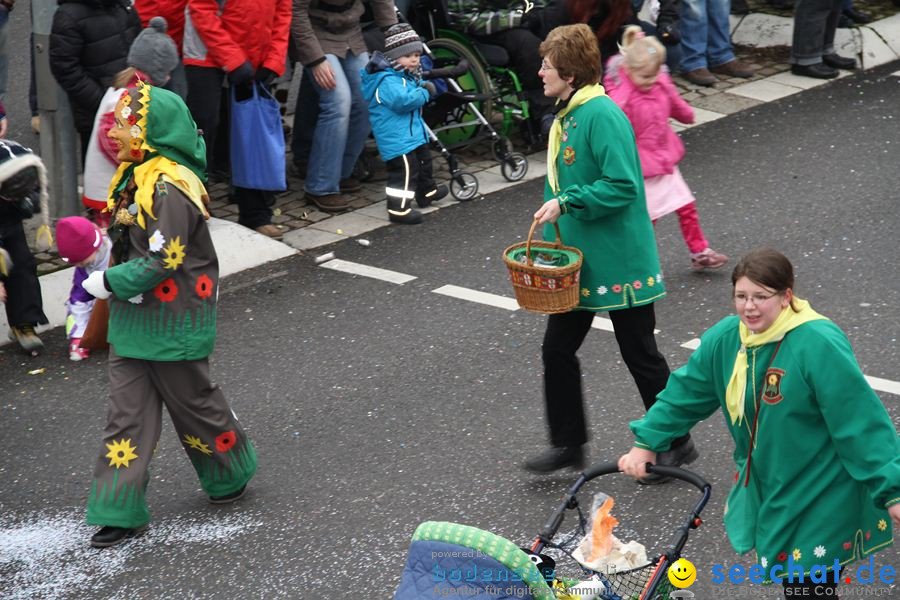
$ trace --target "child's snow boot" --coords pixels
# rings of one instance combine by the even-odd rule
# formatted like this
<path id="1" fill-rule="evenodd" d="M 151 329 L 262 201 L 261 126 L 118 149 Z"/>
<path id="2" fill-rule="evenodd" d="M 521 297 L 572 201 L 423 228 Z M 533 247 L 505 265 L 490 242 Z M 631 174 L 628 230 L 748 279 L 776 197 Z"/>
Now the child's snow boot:
<path id="1" fill-rule="evenodd" d="M 446 185 L 437 185 L 432 189 L 424 193 L 416 192 L 416 202 L 420 208 L 425 208 L 429 206 L 434 202 L 439 201 L 447 195 L 449 191 Z"/>
<path id="2" fill-rule="evenodd" d="M 411 207 L 411 199 L 404 199 L 387 197 L 387 209 L 390 222 L 406 224 L 418 224 L 422 222 L 422 217 L 421 213 Z"/>

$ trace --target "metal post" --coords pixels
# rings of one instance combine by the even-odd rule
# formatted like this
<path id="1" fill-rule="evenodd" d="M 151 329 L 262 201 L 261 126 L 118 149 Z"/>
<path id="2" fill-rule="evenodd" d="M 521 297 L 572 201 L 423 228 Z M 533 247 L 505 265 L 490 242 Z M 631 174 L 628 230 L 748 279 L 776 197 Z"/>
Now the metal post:
<path id="1" fill-rule="evenodd" d="M 48 173 L 50 188 L 50 214 L 54 219 L 77 214 L 82 210 L 77 185 L 79 167 L 77 157 L 77 137 L 71 110 L 66 93 L 57 83 L 50 70 L 49 61 L 49 40 L 53 17 L 57 4 L 56 0 L 31 0 L 32 28 L 34 35 L 35 71 L 38 105 L 41 120 L 40 153 Z"/>

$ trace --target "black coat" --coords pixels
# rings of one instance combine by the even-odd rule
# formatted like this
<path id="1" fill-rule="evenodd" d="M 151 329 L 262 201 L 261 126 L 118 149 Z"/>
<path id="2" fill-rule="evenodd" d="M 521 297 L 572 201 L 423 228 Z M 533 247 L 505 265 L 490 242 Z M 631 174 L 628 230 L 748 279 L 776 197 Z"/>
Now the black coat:
<path id="1" fill-rule="evenodd" d="M 66 92 L 72 106 L 76 129 L 83 135 L 91 131 L 96 113 L 103 95 L 117 73 L 126 67 L 126 58 L 132 42 L 141 30 L 141 22 L 129 0 L 58 0 L 59 6 L 54 15 L 49 50 L 51 72 Z"/>

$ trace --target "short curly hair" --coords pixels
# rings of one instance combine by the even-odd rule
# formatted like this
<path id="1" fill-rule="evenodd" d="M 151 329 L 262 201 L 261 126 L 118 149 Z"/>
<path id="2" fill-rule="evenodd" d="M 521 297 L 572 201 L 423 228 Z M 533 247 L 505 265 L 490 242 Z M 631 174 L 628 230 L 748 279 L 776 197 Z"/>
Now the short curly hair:
<path id="1" fill-rule="evenodd" d="M 575 90 L 587 85 L 599 83 L 601 64 L 601 56 L 596 36 L 587 24 L 575 24 L 556 27 L 550 32 L 540 46 L 540 54 L 551 62 L 560 77 L 564 79 L 573 78 L 571 85 Z"/>

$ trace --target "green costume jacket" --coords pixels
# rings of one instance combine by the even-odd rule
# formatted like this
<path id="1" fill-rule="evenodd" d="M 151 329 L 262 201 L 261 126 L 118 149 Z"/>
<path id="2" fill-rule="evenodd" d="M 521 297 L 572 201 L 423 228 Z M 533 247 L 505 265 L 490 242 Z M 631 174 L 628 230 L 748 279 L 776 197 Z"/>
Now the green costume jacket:
<path id="1" fill-rule="evenodd" d="M 119 242 L 130 244 L 127 261 L 106 270 L 106 281 L 111 292 L 108 340 L 118 355 L 130 358 L 160 361 L 198 360 L 209 356 L 214 348 L 216 332 L 216 306 L 218 278 L 218 260 L 205 219 L 198 208 L 173 184 L 164 182 L 161 177 L 155 188 L 153 199 L 153 218 L 147 216 L 146 230 L 135 223 L 127 228 L 126 239 Z"/>
<path id="2" fill-rule="evenodd" d="M 900 501 L 900 439 L 882 403 L 864 379 L 845 334 L 829 320 L 810 321 L 788 332 L 776 352 L 777 341 L 748 351 L 748 378 L 744 420 L 731 425 L 725 405 L 725 392 L 740 345 L 737 316 L 727 317 L 708 330 L 687 364 L 672 374 L 664 391 L 643 419 L 631 423 L 637 446 L 661 452 L 674 440 L 721 407 L 735 444 L 734 457 L 737 469 L 725 509 L 725 526 L 733 548 L 742 555 L 754 548 L 768 583 L 773 566 L 782 566 L 785 577 L 788 558 L 808 575 L 814 564 L 833 568 L 835 558 L 842 566 L 892 544 L 891 521 L 885 509 Z M 751 433 L 758 411 L 756 442 L 750 455 Z"/>
<path id="3" fill-rule="evenodd" d="M 591 99 L 562 117 L 562 137 L 557 162 L 560 193 L 555 196 L 547 182 L 544 194 L 545 201 L 558 197 L 563 214 L 558 220 L 564 244 L 577 247 L 584 253 L 584 260 L 580 276 L 581 284 L 579 309 L 601 311 L 621 309 L 653 302 L 665 296 L 653 227 L 646 206 L 641 166 L 632 127 L 621 109 L 605 95 Z M 551 223 L 544 226 L 544 240 L 555 240 L 555 231 Z"/>

